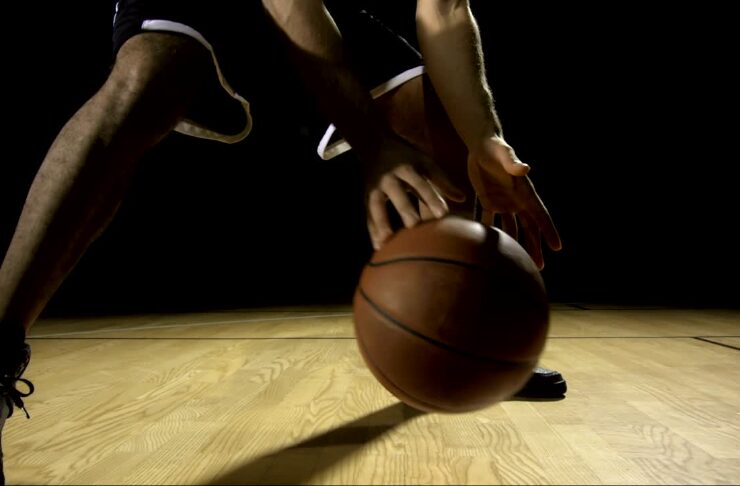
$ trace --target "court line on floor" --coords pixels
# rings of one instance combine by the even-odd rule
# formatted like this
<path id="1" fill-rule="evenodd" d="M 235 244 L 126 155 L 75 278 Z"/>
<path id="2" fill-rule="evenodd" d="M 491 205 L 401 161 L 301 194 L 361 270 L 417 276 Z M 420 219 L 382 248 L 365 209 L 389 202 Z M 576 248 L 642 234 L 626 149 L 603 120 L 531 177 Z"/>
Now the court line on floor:
<path id="1" fill-rule="evenodd" d="M 713 341 L 705 337 L 695 337 L 694 339 L 711 344 L 728 348 L 735 350 L 740 351 L 740 347 L 734 346 L 729 344 Z M 732 337 L 739 337 L 737 336 L 708 336 L 711 337 L 717 338 Z"/>
<path id="2" fill-rule="evenodd" d="M 28 339 L 32 339 L 60 337 L 83 335 L 101 333 L 109 333 L 157 329 L 182 328 L 205 327 L 226 324 L 249 323 L 275 321 L 285 321 L 339 317 L 348 317 L 354 315 L 351 313 L 343 313 L 339 314 L 328 314 L 304 316 L 281 317 L 265 318 L 243 319 L 220 321 L 214 321 L 198 323 L 192 323 L 165 325 L 149 325 L 124 328 L 104 329 L 85 331 L 73 331 L 62 333 L 54 333 L 28 336 Z"/>
<path id="3" fill-rule="evenodd" d="M 210 340 L 217 341 L 222 340 L 226 341 L 230 340 L 234 341 L 269 340 L 355 340 L 356 336 L 299 336 L 267 337 L 210 337 L 206 336 L 202 337 L 180 337 L 176 336 L 170 337 L 73 337 L 29 337 L 28 340 L 193 340 Z"/>
<path id="4" fill-rule="evenodd" d="M 356 336 L 284 336 L 280 337 L 260 336 L 226 336 L 180 337 L 176 336 L 158 337 L 81 337 L 62 335 L 45 335 L 41 336 L 31 336 L 26 339 L 49 340 L 159 340 L 333 340 L 341 340 L 356 339 Z M 711 341 L 706 338 L 740 338 L 740 336 L 730 335 L 723 335 L 721 336 L 709 336 L 705 337 L 689 336 L 561 336 L 551 337 L 547 339 L 667 339 L 692 339 L 740 350 L 740 349 L 733 346 Z"/>
<path id="5" fill-rule="evenodd" d="M 740 338 L 740 335 L 712 335 L 702 336 L 680 335 L 654 336 L 655 335 L 647 336 L 636 336 L 631 336 L 548 336 L 548 339 L 680 339 L 689 339 L 712 338 Z"/>

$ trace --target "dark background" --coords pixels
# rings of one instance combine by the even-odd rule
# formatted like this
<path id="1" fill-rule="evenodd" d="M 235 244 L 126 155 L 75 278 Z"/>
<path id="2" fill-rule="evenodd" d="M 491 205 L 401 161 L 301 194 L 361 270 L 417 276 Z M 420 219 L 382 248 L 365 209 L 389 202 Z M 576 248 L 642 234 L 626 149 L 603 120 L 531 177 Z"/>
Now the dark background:
<path id="1" fill-rule="evenodd" d="M 712 6 L 653 9 L 621 3 L 583 8 L 561 3 L 518 3 L 516 9 L 485 0 L 472 3 L 482 32 L 489 76 L 508 141 L 533 168 L 532 178 L 560 230 L 565 249 L 558 253 L 548 252 L 544 276 L 552 301 L 693 306 L 738 306 L 736 189 L 732 169 L 739 159 L 729 141 L 738 138 L 729 89 L 737 86 L 730 72 L 736 56 L 729 12 Z M 288 97 L 255 102 L 256 125 L 252 136 L 239 145 L 230 146 L 174 135 L 146 156 L 130 194 L 113 225 L 89 251 L 46 310 L 49 314 L 171 311 L 271 305 L 349 303 L 359 271 L 370 254 L 357 169 L 350 154 L 326 163 L 317 159 L 300 123 L 284 117 L 302 106 Z M 6 248 L 32 177 L 59 128 L 105 79 L 110 62 L 111 3 L 86 0 L 35 6 L 14 5 L 8 14 L 5 32 L 5 154 L 0 165 L 0 254 Z M 375 5 L 393 26 L 413 36 L 413 2 L 387 1 Z"/>

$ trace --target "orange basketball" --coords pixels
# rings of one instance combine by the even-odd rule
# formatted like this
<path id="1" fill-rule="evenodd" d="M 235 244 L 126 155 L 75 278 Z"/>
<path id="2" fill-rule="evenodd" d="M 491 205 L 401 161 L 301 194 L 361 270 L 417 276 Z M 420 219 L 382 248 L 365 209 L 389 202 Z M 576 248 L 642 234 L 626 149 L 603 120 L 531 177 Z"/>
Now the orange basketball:
<path id="1" fill-rule="evenodd" d="M 402 229 L 374 255 L 364 269 L 355 293 L 353 305 L 355 331 L 360 352 L 370 370 L 383 386 L 405 403 L 420 410 L 453 413 L 477 410 L 511 397 L 527 382 L 544 348 L 549 326 L 549 306 L 545 288 L 537 267 L 518 242 L 500 230 L 454 216 L 422 223 L 411 229 Z"/>

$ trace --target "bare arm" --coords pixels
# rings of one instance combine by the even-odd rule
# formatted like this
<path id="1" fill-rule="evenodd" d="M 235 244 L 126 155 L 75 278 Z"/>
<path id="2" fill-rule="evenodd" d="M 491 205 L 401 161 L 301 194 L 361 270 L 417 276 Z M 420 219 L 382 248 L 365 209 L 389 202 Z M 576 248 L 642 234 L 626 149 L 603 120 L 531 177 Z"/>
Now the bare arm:
<path id="1" fill-rule="evenodd" d="M 430 79 L 455 128 L 471 153 L 476 153 L 482 149 L 481 145 L 492 138 L 502 138 L 502 128 L 494 108 L 494 101 L 486 78 L 484 60 L 478 27 L 467 0 L 418 0 L 416 17 L 417 35 Z M 512 160 L 502 160 L 502 164 L 508 173 L 515 175 L 525 175 L 530 167 L 518 160 L 512 151 Z"/>
<path id="2" fill-rule="evenodd" d="M 375 111 L 370 97 L 353 72 L 339 30 L 321 0 L 263 0 L 264 6 L 285 36 L 290 48 L 290 53 L 298 68 L 303 79 L 323 109 L 351 143 L 354 149 L 364 154 L 373 153 L 376 149 L 385 129 L 379 116 Z M 362 124 L 358 120 L 358 116 L 362 119 Z"/>
<path id="3" fill-rule="evenodd" d="M 528 177 L 529 166 L 520 161 L 512 147 L 504 141 L 500 122 L 495 111 L 493 97 L 487 81 L 479 30 L 467 0 L 417 0 L 416 22 L 418 39 L 430 79 L 454 127 L 466 145 L 469 153 L 467 163 L 468 175 L 483 208 L 482 217 L 484 223 L 492 225 L 498 214 L 503 230 L 516 238 L 522 228 L 525 246 L 540 269 L 544 266 L 541 244 L 543 237 L 550 249 L 561 249 L 561 241 L 552 219 Z"/>
<path id="4" fill-rule="evenodd" d="M 412 190 L 426 203 L 438 218 L 449 211 L 444 200 L 435 189 L 439 187 L 448 197 L 459 199 L 464 196 L 450 184 L 440 170 L 420 153 L 392 135 L 374 105 L 368 92 L 358 79 L 349 62 L 340 33 L 321 0 L 263 0 L 263 4 L 286 39 L 290 54 L 308 88 L 316 97 L 322 109 L 352 146 L 364 166 L 367 186 L 368 228 L 376 248 L 392 234 L 385 202 L 390 199 L 407 227 L 415 225 L 420 219 L 418 211 L 409 199 L 407 191 Z"/>

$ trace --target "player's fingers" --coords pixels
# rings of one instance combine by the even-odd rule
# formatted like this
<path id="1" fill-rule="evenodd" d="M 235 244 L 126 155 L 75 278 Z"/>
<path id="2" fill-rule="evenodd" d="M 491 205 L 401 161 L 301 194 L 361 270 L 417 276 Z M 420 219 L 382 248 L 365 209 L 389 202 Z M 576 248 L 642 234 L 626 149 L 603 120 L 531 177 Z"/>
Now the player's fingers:
<path id="1" fill-rule="evenodd" d="M 421 218 L 425 221 L 435 219 L 436 217 L 426 203 L 420 199 L 418 202 L 419 206 L 419 211 Z"/>
<path id="2" fill-rule="evenodd" d="M 402 179 L 416 194 L 419 198 L 428 208 L 436 218 L 440 218 L 446 215 L 450 211 L 444 199 L 430 181 L 426 178 L 421 176 L 411 166 L 398 171 L 398 177 Z"/>
<path id="3" fill-rule="evenodd" d="M 368 222 L 368 227 L 373 247 L 376 251 L 393 233 L 393 231 L 388 217 L 386 205 L 386 196 L 379 189 L 374 189 L 369 193 L 367 202 Z"/>
<path id="4" fill-rule="evenodd" d="M 562 247 L 562 242 L 558 232 L 552 220 L 548 211 L 542 206 L 541 211 L 537 211 L 534 216 L 537 223 L 549 248 L 556 251 L 560 250 Z"/>
<path id="5" fill-rule="evenodd" d="M 421 220 L 418 212 L 411 202 L 406 189 L 400 180 L 395 177 L 387 177 L 383 182 L 381 187 L 394 206 L 402 220 L 405 227 L 409 228 L 414 226 Z"/>
<path id="6" fill-rule="evenodd" d="M 374 250 L 380 249 L 378 248 L 380 247 L 375 244 L 379 239 L 377 228 L 372 218 L 368 215 L 367 218 L 367 228 L 370 239 Z"/>
<path id="7" fill-rule="evenodd" d="M 544 258 L 542 253 L 541 240 L 541 235 L 537 223 L 526 211 L 518 214 L 524 234 L 524 240 L 523 245 L 534 262 L 541 271 L 544 267 Z"/>
<path id="8" fill-rule="evenodd" d="M 528 212 L 531 216 L 531 218 L 541 232 L 549 248 L 556 251 L 562 249 L 562 243 L 556 227 L 548 211 L 534 189 L 531 181 L 527 181 L 530 185 L 534 198 L 535 203 L 530 205 Z"/>

